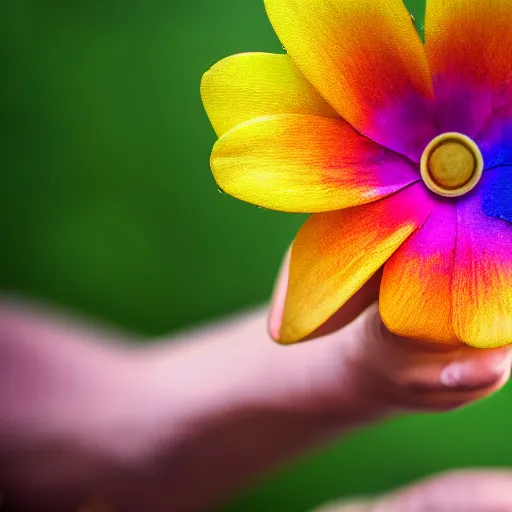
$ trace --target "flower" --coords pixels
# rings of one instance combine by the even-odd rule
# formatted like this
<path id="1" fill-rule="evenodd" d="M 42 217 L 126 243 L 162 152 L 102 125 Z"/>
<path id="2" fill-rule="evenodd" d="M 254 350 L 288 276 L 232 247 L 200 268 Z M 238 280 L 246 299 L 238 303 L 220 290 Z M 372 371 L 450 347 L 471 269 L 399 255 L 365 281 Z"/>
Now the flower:
<path id="1" fill-rule="evenodd" d="M 304 340 L 328 319 L 383 266 L 379 304 L 384 323 L 396 334 L 446 344 L 467 344 L 478 348 L 495 347 L 512 343 L 512 11 L 511 0 L 427 0 L 424 45 L 420 39 L 401 0 L 265 0 L 268 15 L 288 55 L 256 53 L 233 56 L 216 64 L 203 77 L 201 88 L 204 105 L 219 138 L 212 152 L 211 167 L 220 188 L 239 199 L 270 209 L 312 214 L 298 233 L 292 248 L 288 289 L 281 325 L 270 334 L 283 344 Z"/>

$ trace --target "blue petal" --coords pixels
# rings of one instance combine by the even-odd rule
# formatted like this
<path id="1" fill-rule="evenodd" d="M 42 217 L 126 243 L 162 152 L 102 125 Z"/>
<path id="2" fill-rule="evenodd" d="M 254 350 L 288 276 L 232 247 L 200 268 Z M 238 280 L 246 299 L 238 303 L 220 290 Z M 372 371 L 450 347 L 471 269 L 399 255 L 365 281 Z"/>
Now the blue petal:
<path id="1" fill-rule="evenodd" d="M 488 178 L 483 186 L 483 210 L 488 216 L 500 218 L 507 221 L 512 222 L 512 167 L 500 167 L 486 172 Z"/>

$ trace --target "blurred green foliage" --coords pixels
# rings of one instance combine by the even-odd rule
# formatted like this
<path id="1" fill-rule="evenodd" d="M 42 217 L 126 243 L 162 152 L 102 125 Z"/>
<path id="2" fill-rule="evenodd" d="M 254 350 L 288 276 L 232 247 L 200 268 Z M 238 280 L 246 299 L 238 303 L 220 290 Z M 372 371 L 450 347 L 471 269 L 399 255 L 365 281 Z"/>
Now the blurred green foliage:
<path id="1" fill-rule="evenodd" d="M 263 211 L 219 193 L 209 171 L 209 154 L 215 137 L 200 103 L 199 84 L 202 73 L 220 58 L 243 51 L 283 51 L 268 22 L 261 0 L 198 0 L 192 3 L 157 0 L 4 1 L 0 24 L 0 53 L 3 70 L 0 86 L 1 133 L 0 214 L 0 288 L 38 298 L 150 335 L 158 335 L 268 299 L 279 260 L 304 217 Z M 450 467 L 511 464 L 512 448 L 507 441 L 512 424 L 510 387 L 500 395 L 464 411 L 441 417 L 429 416 L 404 419 L 363 432 L 300 461 L 270 477 L 225 509 L 229 511 L 301 511 L 337 496 L 380 491 Z M 423 21 L 424 0 L 406 1 L 420 28 Z"/>
<path id="2" fill-rule="evenodd" d="M 253 48 L 274 51 L 280 49 L 259 1 L 229 1 L 222 5 L 203 0 L 194 4 L 158 0 L 136 1 L 21 1 L 3 5 L 10 12 L 2 21 L 3 50 L 7 53 L 0 100 L 4 127 L 1 142 L 0 214 L 2 234 L 0 277 L 2 287 L 30 293 L 148 334 L 159 334 L 190 323 L 223 314 L 240 307 L 267 299 L 278 264 L 302 219 L 298 217 L 263 211 L 219 193 L 209 168 L 209 156 L 215 137 L 198 97 L 201 74 L 222 56 Z"/>

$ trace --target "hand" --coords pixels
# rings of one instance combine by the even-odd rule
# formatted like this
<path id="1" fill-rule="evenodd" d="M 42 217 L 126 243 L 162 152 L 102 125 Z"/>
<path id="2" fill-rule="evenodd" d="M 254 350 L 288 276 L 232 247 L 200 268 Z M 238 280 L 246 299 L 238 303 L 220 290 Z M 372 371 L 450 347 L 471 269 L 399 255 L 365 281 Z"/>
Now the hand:
<path id="1" fill-rule="evenodd" d="M 444 347 L 398 338 L 385 329 L 373 304 L 378 294 L 379 276 L 375 277 L 337 314 L 312 337 L 322 339 L 284 348 L 270 341 L 265 332 L 267 308 L 178 337 L 133 350 L 117 337 L 79 326 L 33 308 L 0 300 L 0 485 L 4 486 L 7 499 L 28 511 L 34 502 L 44 509 L 59 511 L 76 510 L 95 497 L 123 512 L 131 510 L 205 510 L 263 472 L 337 434 L 394 413 L 418 410 L 444 411 L 470 403 L 499 389 L 509 379 L 512 353 L 510 348 L 480 351 L 466 347 Z M 286 261 L 276 291 L 270 326 L 276 328 L 285 290 L 287 266 Z"/>
<path id="2" fill-rule="evenodd" d="M 332 318 L 304 343 L 310 353 L 308 357 L 314 361 L 315 353 L 323 353 L 323 359 L 332 363 L 323 366 L 325 402 L 322 407 L 336 407 L 337 399 L 349 372 L 353 377 L 353 385 L 360 388 L 362 393 L 373 398 L 376 407 L 396 411 L 446 411 L 466 405 L 499 390 L 509 380 L 512 363 L 512 347 L 481 350 L 462 345 L 456 346 L 438 345 L 396 336 L 385 327 L 380 317 L 377 305 L 381 276 L 379 272 Z M 276 286 L 269 325 L 270 332 L 278 330 L 285 300 L 288 275 L 289 253 L 282 267 Z"/>
<path id="3" fill-rule="evenodd" d="M 506 512 L 512 510 L 512 471 L 470 470 L 449 473 L 437 476 L 387 495 L 377 499 L 348 502 L 328 505 L 315 512 L 465 512 Z"/>

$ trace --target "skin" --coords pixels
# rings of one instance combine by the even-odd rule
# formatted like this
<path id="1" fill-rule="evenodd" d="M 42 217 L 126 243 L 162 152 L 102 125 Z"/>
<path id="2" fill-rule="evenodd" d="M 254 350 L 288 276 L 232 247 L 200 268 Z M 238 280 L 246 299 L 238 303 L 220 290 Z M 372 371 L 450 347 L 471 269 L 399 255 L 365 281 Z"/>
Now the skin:
<path id="1" fill-rule="evenodd" d="M 385 330 L 375 305 L 380 278 L 378 274 L 333 318 L 311 338 L 321 338 L 287 348 L 273 343 L 267 333 L 268 308 L 263 308 L 202 328 L 143 346 L 124 334 L 95 329 L 35 306 L 9 300 L 0 301 L 0 485 L 12 510 L 93 511 L 196 511 L 217 505 L 259 476 L 311 448 L 360 427 L 394 415 L 428 411 L 444 412 L 464 406 L 499 390 L 509 379 L 512 362 L 512 350 L 507 347 L 491 350 L 441 346 L 400 338 Z M 386 512 L 391 511 L 503 511 L 512 509 L 512 498 L 505 493 L 512 485 L 508 472 L 488 472 L 445 475 L 360 505 L 334 505 L 326 510 Z M 277 326 L 286 290 L 287 257 L 276 286 L 269 328 Z"/>
<path id="2" fill-rule="evenodd" d="M 512 483 L 512 473 L 506 471 L 478 470 L 453 472 L 431 478 L 419 483 L 374 500 L 333 504 L 321 508 L 316 512 L 507 512 L 512 510 L 512 497 L 510 491 Z"/>

